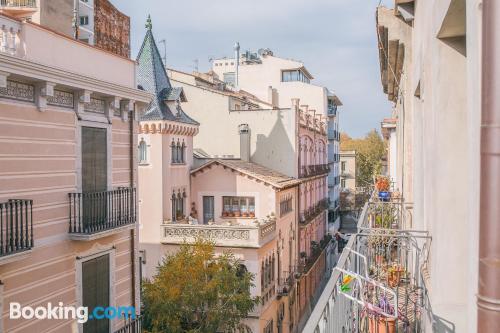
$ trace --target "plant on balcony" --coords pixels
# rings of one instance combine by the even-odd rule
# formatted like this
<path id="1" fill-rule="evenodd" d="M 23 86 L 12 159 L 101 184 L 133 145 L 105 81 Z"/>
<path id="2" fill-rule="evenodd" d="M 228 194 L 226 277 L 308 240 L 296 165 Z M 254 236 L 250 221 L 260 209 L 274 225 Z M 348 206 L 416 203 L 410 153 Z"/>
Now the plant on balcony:
<path id="1" fill-rule="evenodd" d="M 387 283 L 390 287 L 394 288 L 398 286 L 399 286 L 401 279 L 404 275 L 406 270 L 400 265 L 398 264 L 394 264 L 389 267 L 388 266 L 387 275 Z"/>
<path id="2" fill-rule="evenodd" d="M 253 286 L 254 274 L 248 272 L 242 261 L 237 258 L 229 251 L 216 255 L 214 243 L 198 239 L 194 245 L 183 244 L 177 252 L 166 256 L 162 263 L 158 266 L 157 271 L 151 280 L 144 280 L 142 292 L 143 308 L 143 328 L 148 332 L 168 332 L 175 333 L 198 332 L 247 332 L 248 328 L 241 323 L 260 301 L 258 297 L 252 297 L 250 290 Z"/>
<path id="3" fill-rule="evenodd" d="M 390 182 L 388 178 L 384 176 L 378 176 L 376 180 L 375 186 L 378 192 L 388 192 L 390 188 Z"/>
<path id="4" fill-rule="evenodd" d="M 379 311 L 371 309 L 365 309 L 368 315 L 369 321 L 369 333 L 392 333 L 396 332 L 396 319 L 392 317 L 388 317 L 380 313 Z M 390 315 L 395 315 L 394 307 L 390 303 L 385 295 L 380 295 L 376 304 L 376 306 L 384 312 Z"/>

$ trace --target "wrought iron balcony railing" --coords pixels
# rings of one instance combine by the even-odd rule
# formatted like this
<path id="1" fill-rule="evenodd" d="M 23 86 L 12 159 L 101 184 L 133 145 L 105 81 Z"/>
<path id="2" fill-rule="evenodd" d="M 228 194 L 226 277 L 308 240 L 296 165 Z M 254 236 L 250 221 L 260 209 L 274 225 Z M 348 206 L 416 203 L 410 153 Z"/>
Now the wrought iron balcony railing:
<path id="1" fill-rule="evenodd" d="M 126 322 L 124 326 L 114 332 L 117 333 L 142 333 L 142 320 L 141 316 L 136 316 L 136 318 L 134 319 L 130 319 L 126 320 Z"/>
<path id="2" fill-rule="evenodd" d="M 0 0 L 0 8 L 6 7 L 9 8 L 36 8 L 36 0 Z"/>
<path id="3" fill-rule="evenodd" d="M 304 210 L 305 211 L 300 214 L 300 223 L 303 224 L 307 224 L 313 220 L 327 209 L 329 208 L 329 204 L 330 202 L 328 198 L 324 198 L 308 209 Z"/>
<path id="4" fill-rule="evenodd" d="M 109 191 L 82 193 L 69 193 L 70 208 L 69 215 L 69 233 L 73 235 L 86 235 L 88 236 L 98 234 L 115 229 L 135 224 L 136 220 L 136 188 L 122 188 Z"/>
<path id="5" fill-rule="evenodd" d="M 0 203 L 0 257 L 7 256 L 30 250 L 33 246 L 33 216 L 32 212 L 33 200 L 10 199 L 8 202 Z"/>
<path id="6" fill-rule="evenodd" d="M 315 176 L 324 174 L 328 174 L 330 170 L 329 164 L 319 164 L 315 165 L 301 166 L 299 172 L 299 178 L 303 178 Z"/>
<path id="7" fill-rule="evenodd" d="M 278 280 L 277 292 L 277 296 L 280 297 L 288 295 L 292 288 L 295 281 L 295 272 L 289 272 L 285 271 L 281 273 L 283 275 Z"/>
<path id="8" fill-rule="evenodd" d="M 425 321 L 431 319 L 424 273 L 426 269 L 430 240 L 428 232 L 404 230 L 407 223 L 404 201 L 382 203 L 372 200 L 365 205 L 359 220 L 358 226 L 359 232 L 351 236 L 323 293 L 316 304 L 303 328 L 303 332 L 425 332 Z"/>

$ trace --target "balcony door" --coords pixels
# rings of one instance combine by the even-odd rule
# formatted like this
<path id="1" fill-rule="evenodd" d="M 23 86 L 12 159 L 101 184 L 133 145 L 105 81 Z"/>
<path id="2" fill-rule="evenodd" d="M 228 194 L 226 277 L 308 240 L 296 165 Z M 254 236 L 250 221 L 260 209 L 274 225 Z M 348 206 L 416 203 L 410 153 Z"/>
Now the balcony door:
<path id="1" fill-rule="evenodd" d="M 108 208 L 106 204 L 107 200 L 106 194 L 104 193 L 107 189 L 107 136 L 106 129 L 89 127 L 82 127 L 82 138 L 81 142 L 82 150 L 82 166 L 81 173 L 82 177 L 83 207 L 83 225 L 86 230 L 91 229 L 94 231 L 100 229 L 106 222 L 107 210 Z"/>
<path id="2" fill-rule="evenodd" d="M 203 196 L 203 223 L 207 225 L 209 221 L 214 221 L 214 197 L 212 196 Z"/>
<path id="3" fill-rule="evenodd" d="M 110 257 L 108 254 L 82 262 L 82 305 L 87 308 L 88 306 L 89 314 L 93 312 L 94 308 L 98 307 L 107 308 L 110 304 Z M 83 333 L 109 333 L 110 325 L 109 319 L 104 318 L 100 319 L 90 319 L 85 323 L 83 325 Z M 98 315 L 103 315 L 101 311 Z"/>

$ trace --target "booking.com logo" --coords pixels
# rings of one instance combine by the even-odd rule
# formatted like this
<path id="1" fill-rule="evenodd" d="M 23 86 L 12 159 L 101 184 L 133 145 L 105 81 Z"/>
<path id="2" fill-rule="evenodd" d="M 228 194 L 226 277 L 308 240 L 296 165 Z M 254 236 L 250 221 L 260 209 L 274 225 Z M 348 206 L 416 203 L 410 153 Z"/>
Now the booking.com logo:
<path id="1" fill-rule="evenodd" d="M 135 307 L 131 306 L 109 307 L 96 306 L 89 315 L 88 307 L 65 306 L 60 301 L 56 307 L 51 302 L 47 303 L 47 306 L 39 306 L 34 308 L 29 306 L 22 307 L 20 303 L 12 302 L 10 305 L 10 309 L 9 314 L 11 319 L 34 319 L 52 319 L 59 320 L 76 319 L 78 323 L 82 324 L 87 322 L 90 319 L 116 319 L 120 318 L 131 319 L 136 319 Z"/>

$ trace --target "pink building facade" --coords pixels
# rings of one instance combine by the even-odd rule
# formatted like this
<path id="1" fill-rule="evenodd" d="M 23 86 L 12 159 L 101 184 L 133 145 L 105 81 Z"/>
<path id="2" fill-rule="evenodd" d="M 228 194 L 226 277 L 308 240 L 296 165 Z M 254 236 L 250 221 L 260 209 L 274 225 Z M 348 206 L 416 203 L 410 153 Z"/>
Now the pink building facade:
<path id="1" fill-rule="evenodd" d="M 87 306 L 91 312 L 96 306 L 134 306 L 139 314 L 138 237 L 135 203 L 137 183 L 136 150 L 137 121 L 136 112 L 150 101 L 151 95 L 135 88 L 135 62 L 78 42 L 34 24 L 19 21 L 0 15 L 0 26 L 5 27 L 7 37 L 0 51 L 0 214 L 0 332 L 113 332 L 133 323 L 120 319 L 91 320 L 81 324 L 75 319 L 16 319 L 8 317 L 11 303 L 18 303 L 23 307 L 47 307 L 49 303 L 67 306 Z"/>

